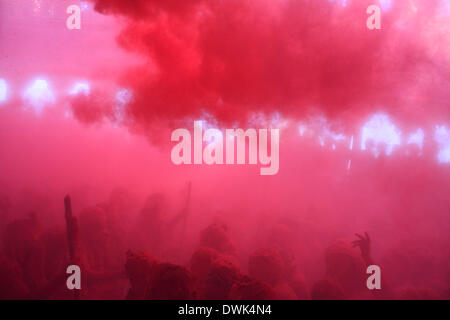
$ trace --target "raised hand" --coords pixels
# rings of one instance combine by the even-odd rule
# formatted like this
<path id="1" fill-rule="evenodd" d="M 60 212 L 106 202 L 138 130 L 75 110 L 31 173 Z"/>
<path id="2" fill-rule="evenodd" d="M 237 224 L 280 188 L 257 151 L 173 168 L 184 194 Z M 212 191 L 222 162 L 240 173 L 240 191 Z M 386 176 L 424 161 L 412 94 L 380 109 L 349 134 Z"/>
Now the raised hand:
<path id="1" fill-rule="evenodd" d="M 367 264 L 372 264 L 372 261 L 370 255 L 371 247 L 371 243 L 370 238 L 367 232 L 365 232 L 363 236 L 357 233 L 355 235 L 360 239 L 352 241 L 352 247 L 359 247 L 361 251 L 361 254 L 363 258 Z"/>

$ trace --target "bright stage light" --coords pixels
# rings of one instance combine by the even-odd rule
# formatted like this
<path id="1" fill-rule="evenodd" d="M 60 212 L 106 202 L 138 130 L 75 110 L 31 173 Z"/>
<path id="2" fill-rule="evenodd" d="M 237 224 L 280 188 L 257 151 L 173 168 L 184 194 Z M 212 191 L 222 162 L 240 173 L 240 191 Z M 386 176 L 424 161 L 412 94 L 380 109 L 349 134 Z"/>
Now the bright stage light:
<path id="1" fill-rule="evenodd" d="M 85 82 L 78 82 L 70 89 L 69 94 L 74 95 L 80 94 L 89 95 L 90 93 L 90 87 L 89 83 Z"/>
<path id="2" fill-rule="evenodd" d="M 450 163 L 450 129 L 446 129 L 448 128 L 444 126 L 436 126 L 434 138 L 438 145 L 439 149 L 439 151 L 437 157 L 439 163 Z"/>
<path id="3" fill-rule="evenodd" d="M 37 114 L 40 114 L 45 106 L 54 102 L 55 101 L 55 97 L 47 81 L 43 79 L 36 79 L 25 91 L 24 96 L 24 100 L 34 109 Z"/>
<path id="4" fill-rule="evenodd" d="M 379 0 L 379 4 L 380 4 L 382 10 L 385 11 L 389 11 L 387 10 L 391 9 L 392 5 L 392 0 Z"/>
<path id="5" fill-rule="evenodd" d="M 6 101 L 7 97 L 7 85 L 5 80 L 0 78 L 0 103 Z"/>
<path id="6" fill-rule="evenodd" d="M 361 146 L 361 150 L 366 150 L 368 147 L 369 141 L 373 142 L 373 147 L 372 145 L 371 150 L 376 157 L 380 154 L 379 146 L 383 144 L 386 146 L 385 153 L 386 155 L 390 155 L 393 151 L 394 147 L 400 145 L 401 141 L 401 133 L 391 121 L 387 115 L 383 114 L 375 114 L 363 127 L 362 131 Z"/>
<path id="7" fill-rule="evenodd" d="M 412 144 L 416 144 L 422 152 L 424 141 L 424 132 L 423 130 L 419 128 L 416 132 L 413 133 L 409 136 L 407 144 L 409 145 Z"/>

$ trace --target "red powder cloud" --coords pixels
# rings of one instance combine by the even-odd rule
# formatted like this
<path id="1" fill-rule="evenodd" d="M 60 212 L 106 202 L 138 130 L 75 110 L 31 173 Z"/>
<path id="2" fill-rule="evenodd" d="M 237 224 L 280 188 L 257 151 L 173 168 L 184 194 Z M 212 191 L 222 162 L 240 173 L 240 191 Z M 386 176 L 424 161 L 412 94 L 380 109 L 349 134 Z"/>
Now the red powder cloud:
<path id="1" fill-rule="evenodd" d="M 382 13 L 382 30 L 370 30 L 366 27 L 367 7 L 375 1 L 348 1 L 347 7 L 336 1 L 279 0 L 275 1 L 218 0 L 162 1 L 93 0 L 97 11 L 104 14 L 113 14 L 125 19 L 125 25 L 117 39 L 120 45 L 128 51 L 140 53 L 149 62 L 126 72 L 119 82 L 134 91 L 134 98 L 127 111 L 128 123 L 148 129 L 157 123 L 171 124 L 181 119 L 211 115 L 222 123 L 245 122 L 253 112 L 262 112 L 268 114 L 277 112 L 286 117 L 299 117 L 312 108 L 320 109 L 329 116 L 363 114 L 380 108 L 401 116 L 404 120 L 415 119 L 424 114 L 448 118 L 449 91 L 448 86 L 448 36 L 438 49 L 431 41 L 437 38 L 445 20 L 439 20 L 439 0 L 394 1 L 390 10 Z M 75 108 L 80 119 L 92 119 L 90 108 Z"/>

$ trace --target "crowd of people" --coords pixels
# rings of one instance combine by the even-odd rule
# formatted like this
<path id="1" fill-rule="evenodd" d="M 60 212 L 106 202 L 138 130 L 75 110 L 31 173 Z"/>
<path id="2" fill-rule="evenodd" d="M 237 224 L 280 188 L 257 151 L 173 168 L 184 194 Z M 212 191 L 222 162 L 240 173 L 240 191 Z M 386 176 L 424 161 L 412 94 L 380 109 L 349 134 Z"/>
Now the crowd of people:
<path id="1" fill-rule="evenodd" d="M 308 250 L 302 250 L 294 241 L 298 225 L 290 221 L 282 220 L 266 229 L 248 249 L 249 254 L 243 254 L 234 240 L 229 226 L 218 218 L 208 222 L 192 240 L 193 246 L 183 245 L 184 238 L 179 236 L 186 227 L 187 209 L 169 219 L 164 210 L 165 195 L 153 194 L 146 199 L 137 216 L 132 219 L 127 216 L 126 207 L 119 194 L 112 194 L 110 201 L 72 213 L 70 199 L 66 197 L 66 225 L 48 228 L 38 213 L 33 212 L 25 219 L 12 218 L 8 213 L 12 203 L 6 195 L 0 198 L 1 228 L 0 279 L 0 299 L 7 299 L 238 299 L 253 299 L 257 300 L 282 299 L 450 299 L 449 278 L 440 276 L 440 284 L 427 286 L 415 283 L 413 277 L 405 276 L 412 260 L 404 259 L 405 253 L 396 255 L 397 260 L 389 264 L 397 266 L 398 272 L 392 271 L 389 277 L 382 273 L 382 290 L 369 290 L 365 282 L 369 276 L 366 272 L 368 265 L 379 264 L 383 273 L 390 259 L 377 260 L 372 258 L 371 247 L 373 239 L 367 233 L 356 234 L 354 242 L 336 241 L 323 248 L 322 254 L 324 270 L 316 271 L 317 277 L 310 277 L 311 272 L 305 272 L 311 262 L 308 258 Z M 69 290 L 66 286 L 66 268 L 73 263 L 81 267 L 82 290 Z M 186 252 L 187 260 L 173 258 L 180 252 L 168 248 L 177 248 Z"/>

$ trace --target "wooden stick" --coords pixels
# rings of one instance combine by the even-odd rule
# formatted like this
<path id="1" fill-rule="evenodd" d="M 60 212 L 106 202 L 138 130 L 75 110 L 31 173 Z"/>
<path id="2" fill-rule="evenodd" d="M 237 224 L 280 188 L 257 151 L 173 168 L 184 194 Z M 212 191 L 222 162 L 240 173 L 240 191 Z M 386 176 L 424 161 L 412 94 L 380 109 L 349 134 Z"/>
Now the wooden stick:
<path id="1" fill-rule="evenodd" d="M 65 210 L 66 228 L 67 232 L 70 263 L 72 265 L 79 265 L 80 259 L 79 254 L 79 250 L 78 223 L 77 218 L 73 216 L 71 203 L 71 199 L 68 194 L 64 199 Z M 74 299 L 79 299 L 79 290 L 75 289 L 74 292 Z"/>

